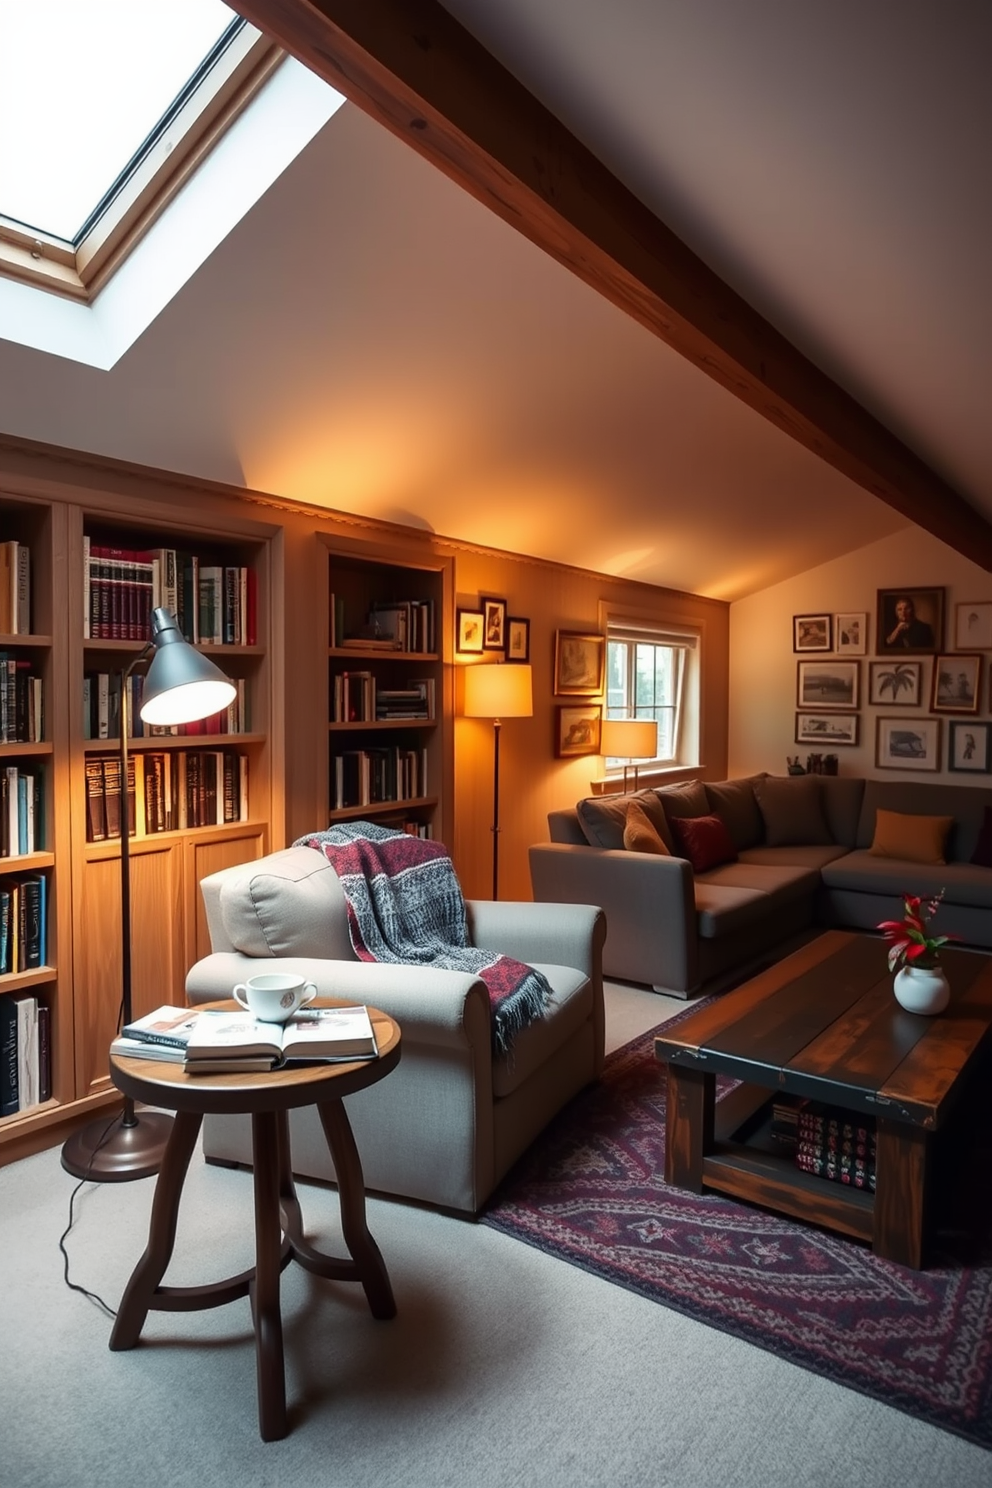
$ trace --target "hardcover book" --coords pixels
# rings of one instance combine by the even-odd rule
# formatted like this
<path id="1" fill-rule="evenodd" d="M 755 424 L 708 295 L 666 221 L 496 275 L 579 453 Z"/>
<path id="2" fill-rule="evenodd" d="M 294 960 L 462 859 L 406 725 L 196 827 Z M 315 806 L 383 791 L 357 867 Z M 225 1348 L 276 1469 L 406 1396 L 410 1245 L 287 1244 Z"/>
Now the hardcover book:
<path id="1" fill-rule="evenodd" d="M 186 1068 L 188 1073 L 205 1072 L 208 1063 L 212 1071 L 233 1067 L 226 1062 L 259 1061 L 250 1068 L 274 1068 L 288 1063 L 312 1061 L 326 1062 L 374 1058 L 378 1052 L 373 1028 L 365 1006 L 307 1009 L 282 1025 L 263 1022 L 246 1013 L 206 1010 L 201 1013 L 186 1047 Z"/>

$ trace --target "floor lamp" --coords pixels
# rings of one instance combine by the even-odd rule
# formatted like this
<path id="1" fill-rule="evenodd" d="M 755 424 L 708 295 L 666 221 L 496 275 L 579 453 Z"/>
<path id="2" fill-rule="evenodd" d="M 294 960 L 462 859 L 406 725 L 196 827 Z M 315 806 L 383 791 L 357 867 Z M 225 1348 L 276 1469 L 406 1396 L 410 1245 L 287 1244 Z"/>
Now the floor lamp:
<path id="1" fill-rule="evenodd" d="M 195 721 L 215 714 L 233 701 L 237 690 L 214 663 L 185 641 L 171 612 L 157 607 L 151 615 L 151 639 L 121 674 L 119 763 L 121 787 L 121 912 L 122 1027 L 132 1020 L 130 851 L 128 797 L 128 751 L 130 727 L 129 680 L 138 667 L 149 662 L 142 692 L 141 719 L 151 725 L 172 725 Z M 74 1176 L 99 1181 L 126 1181 L 157 1173 L 174 1121 L 166 1113 L 144 1112 L 138 1117 L 131 1097 L 125 1096 L 123 1112 L 109 1128 L 107 1119 L 98 1119 L 77 1130 L 62 1147 L 61 1165 Z"/>
<path id="2" fill-rule="evenodd" d="M 493 809 L 492 836 L 493 840 L 492 899 L 498 899 L 499 791 L 499 756 L 501 723 L 507 718 L 532 716 L 532 668 L 526 664 L 507 663 L 491 665 L 473 665 L 465 670 L 464 716 L 469 717 L 492 719 L 494 734 Z"/>
<path id="3" fill-rule="evenodd" d="M 605 719 L 602 726 L 601 749 L 603 756 L 624 760 L 623 791 L 628 791 L 628 771 L 633 768 L 633 789 L 638 789 L 638 759 L 652 759 L 657 757 L 657 722 L 652 719 L 624 719 Z"/>

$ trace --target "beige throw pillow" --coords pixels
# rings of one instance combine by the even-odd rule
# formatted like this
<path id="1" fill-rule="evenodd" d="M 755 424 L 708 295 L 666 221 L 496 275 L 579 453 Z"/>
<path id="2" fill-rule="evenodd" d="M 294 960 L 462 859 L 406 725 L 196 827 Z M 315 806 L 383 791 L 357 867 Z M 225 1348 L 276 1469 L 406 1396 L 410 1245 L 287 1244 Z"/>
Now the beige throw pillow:
<path id="1" fill-rule="evenodd" d="M 624 848 L 631 851 L 671 856 L 668 848 L 642 806 L 636 801 L 632 800 L 627 803 L 623 840 Z"/>
<path id="2" fill-rule="evenodd" d="M 952 816 L 928 816 L 899 813 L 878 809 L 876 813 L 875 833 L 869 852 L 873 855 L 924 864 L 944 864 L 947 838 L 954 821 Z"/>

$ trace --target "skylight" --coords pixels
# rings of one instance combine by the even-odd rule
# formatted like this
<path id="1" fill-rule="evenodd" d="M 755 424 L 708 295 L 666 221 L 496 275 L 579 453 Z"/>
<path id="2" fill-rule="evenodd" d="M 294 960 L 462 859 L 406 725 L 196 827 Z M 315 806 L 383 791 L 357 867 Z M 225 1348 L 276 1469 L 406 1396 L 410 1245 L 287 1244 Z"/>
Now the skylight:
<path id="1" fill-rule="evenodd" d="M 0 0 L 0 213 L 31 229 L 76 243 L 87 220 L 236 17 L 220 0 L 57 0 L 28 4 L 21 0 Z"/>

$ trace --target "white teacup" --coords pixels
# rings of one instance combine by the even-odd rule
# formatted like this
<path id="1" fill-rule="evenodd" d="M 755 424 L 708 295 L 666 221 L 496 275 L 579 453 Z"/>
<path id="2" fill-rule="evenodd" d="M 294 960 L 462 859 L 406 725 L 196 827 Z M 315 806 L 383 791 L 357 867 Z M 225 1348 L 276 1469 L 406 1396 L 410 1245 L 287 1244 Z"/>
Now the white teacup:
<path id="1" fill-rule="evenodd" d="M 313 1001 L 317 995 L 316 985 L 293 973 L 269 973 L 254 976 L 233 989 L 233 997 L 258 1020 L 273 1023 L 285 1023 L 303 1006 Z"/>

